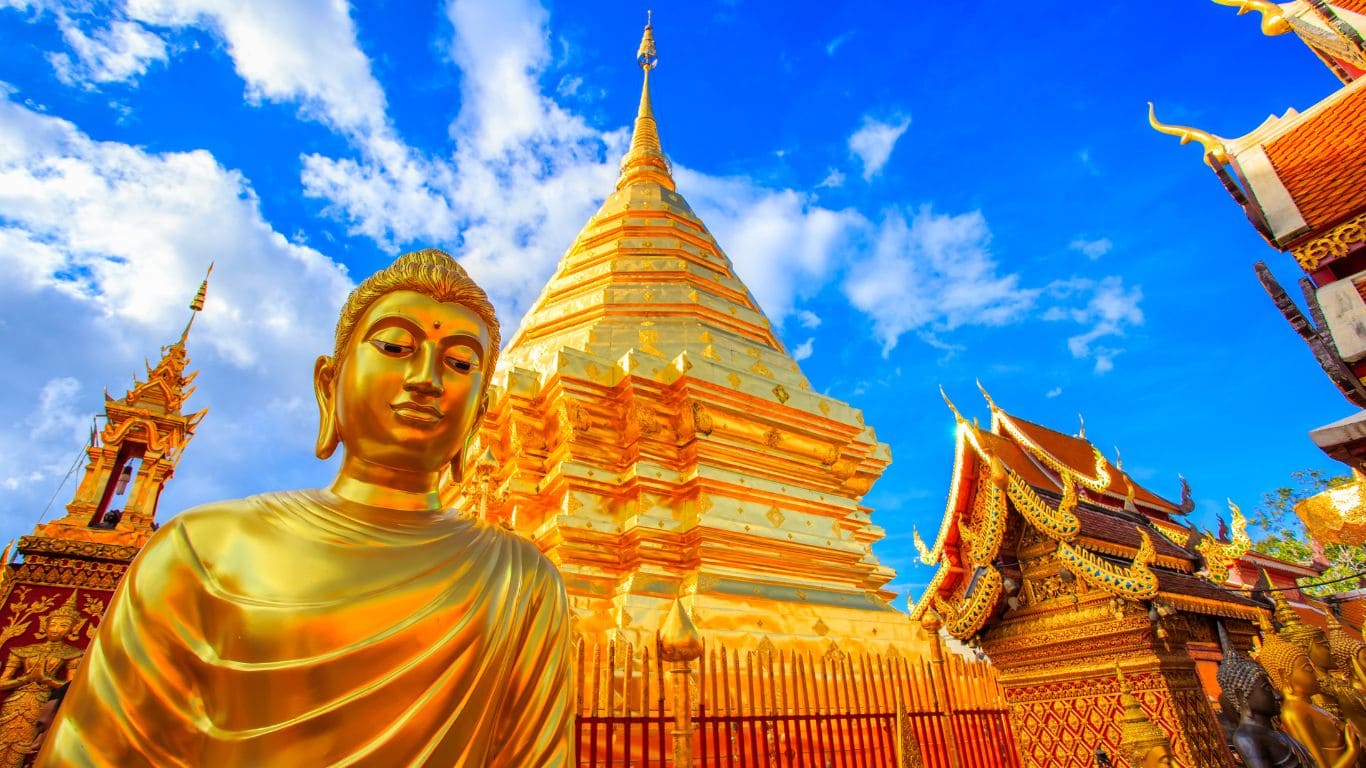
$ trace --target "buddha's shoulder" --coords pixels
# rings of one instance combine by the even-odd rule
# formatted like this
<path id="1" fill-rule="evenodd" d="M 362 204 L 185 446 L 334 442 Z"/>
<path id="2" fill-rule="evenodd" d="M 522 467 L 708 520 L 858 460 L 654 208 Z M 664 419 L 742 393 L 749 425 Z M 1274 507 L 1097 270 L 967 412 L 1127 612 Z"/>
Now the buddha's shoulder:
<path id="1" fill-rule="evenodd" d="M 149 546 L 185 548 L 196 551 L 205 548 L 250 546 L 252 540 L 262 535 L 270 535 L 283 511 L 291 507 L 321 504 L 319 492 L 304 490 L 266 493 L 243 498 L 211 502 L 188 509 L 171 518 L 163 524 Z"/>
<path id="2" fill-rule="evenodd" d="M 506 556 L 516 560 L 523 569 L 530 573 L 544 574 L 559 580 L 559 570 L 545 554 L 530 540 L 501 526 L 472 520 L 466 523 L 481 539 L 502 549 Z"/>

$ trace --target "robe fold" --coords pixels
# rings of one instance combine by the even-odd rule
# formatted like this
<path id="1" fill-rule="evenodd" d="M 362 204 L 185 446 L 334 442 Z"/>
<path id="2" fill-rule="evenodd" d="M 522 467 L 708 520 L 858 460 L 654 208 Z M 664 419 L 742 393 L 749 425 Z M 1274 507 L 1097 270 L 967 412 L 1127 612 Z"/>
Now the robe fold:
<path id="1" fill-rule="evenodd" d="M 275 493 L 200 507 L 173 518 L 150 540 L 121 582 L 37 761 L 37 766 L 452 766 L 526 768 L 569 766 L 573 756 L 567 600 L 558 571 L 532 544 L 503 529 L 445 513 L 399 512 L 347 502 L 324 490 Z"/>

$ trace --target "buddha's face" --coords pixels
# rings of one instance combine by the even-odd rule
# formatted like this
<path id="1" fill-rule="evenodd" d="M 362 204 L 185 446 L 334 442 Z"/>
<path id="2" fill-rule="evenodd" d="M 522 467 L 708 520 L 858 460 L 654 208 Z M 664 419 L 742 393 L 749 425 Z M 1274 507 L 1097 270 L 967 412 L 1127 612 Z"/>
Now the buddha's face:
<path id="1" fill-rule="evenodd" d="M 1320 634 L 1316 634 L 1311 637 L 1308 649 L 1309 656 L 1312 662 L 1317 668 L 1327 670 L 1334 669 L 1336 665 L 1331 652 L 1331 647 L 1327 641 L 1326 637 Z"/>
<path id="2" fill-rule="evenodd" d="M 436 472 L 447 466 L 460 450 L 481 412 L 486 354 L 490 343 L 487 326 L 473 311 L 461 305 L 439 302 L 414 291 L 402 290 L 385 294 L 373 303 L 361 317 L 335 370 L 319 365 L 319 392 L 329 389 L 326 375 L 334 377 L 330 387 L 337 429 L 349 458 L 403 471 Z"/>
<path id="3" fill-rule="evenodd" d="M 49 617 L 46 628 L 49 639 L 59 639 L 64 638 L 71 633 L 75 622 L 65 616 L 54 615 Z"/>
<path id="4" fill-rule="evenodd" d="M 1246 702 L 1247 708 L 1254 714 L 1270 716 L 1278 715 L 1280 711 L 1280 698 L 1270 680 L 1265 674 L 1256 677 L 1250 688 Z"/>
<path id="5" fill-rule="evenodd" d="M 1288 680 L 1288 685 L 1291 690 L 1302 696 L 1309 696 L 1319 692 L 1319 685 L 1315 671 L 1308 655 L 1303 653 L 1296 655 L 1290 667 L 1290 672 Z"/>
<path id="6" fill-rule="evenodd" d="M 1159 745 L 1149 749 L 1140 760 L 1134 762 L 1134 768 L 1173 768 L 1176 764 L 1173 759 L 1169 748 L 1164 745 Z"/>

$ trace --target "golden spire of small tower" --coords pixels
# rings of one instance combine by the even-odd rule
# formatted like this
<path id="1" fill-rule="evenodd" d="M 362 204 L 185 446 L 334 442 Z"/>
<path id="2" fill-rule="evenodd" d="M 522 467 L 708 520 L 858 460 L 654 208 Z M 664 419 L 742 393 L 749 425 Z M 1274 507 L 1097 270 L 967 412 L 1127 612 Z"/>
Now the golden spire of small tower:
<path id="1" fill-rule="evenodd" d="M 647 11 L 647 22 L 637 54 L 637 62 L 644 72 L 642 92 L 630 147 L 621 164 L 621 175 L 617 185 L 618 189 L 633 183 L 645 181 L 657 183 L 671 191 L 675 189 L 669 162 L 663 153 L 653 112 L 650 91 L 650 73 L 657 66 L 658 60 L 651 19 Z"/>
<path id="2" fill-rule="evenodd" d="M 1211 167 L 1227 165 L 1231 160 L 1224 143 L 1224 139 L 1202 130 L 1190 127 L 1165 124 L 1157 120 L 1153 103 L 1149 101 L 1149 122 L 1151 127 L 1159 132 L 1179 137 L 1181 145 L 1194 141 L 1201 144 L 1205 150 L 1204 161 Z"/>
<path id="3" fill-rule="evenodd" d="M 1129 682 L 1124 675 L 1118 663 L 1115 667 L 1120 689 L 1120 697 L 1124 712 L 1119 721 L 1121 732 L 1121 747 L 1135 764 L 1154 747 L 1165 746 L 1170 749 L 1170 739 L 1162 728 L 1151 721 L 1144 711 Z"/>
<path id="4" fill-rule="evenodd" d="M 158 498 L 208 408 L 191 413 L 182 412 L 183 406 L 194 391 L 193 382 L 198 372 L 185 372 L 190 362 L 185 343 L 195 318 L 205 305 L 208 274 L 190 303 L 191 318 L 176 341 L 163 347 L 157 365 L 146 364 L 146 380 L 134 380 L 132 388 L 120 399 L 105 393 L 105 427 L 93 436 L 85 451 L 91 459 L 64 517 L 35 527 L 34 537 L 72 540 L 111 545 L 140 547 L 153 532 Z"/>

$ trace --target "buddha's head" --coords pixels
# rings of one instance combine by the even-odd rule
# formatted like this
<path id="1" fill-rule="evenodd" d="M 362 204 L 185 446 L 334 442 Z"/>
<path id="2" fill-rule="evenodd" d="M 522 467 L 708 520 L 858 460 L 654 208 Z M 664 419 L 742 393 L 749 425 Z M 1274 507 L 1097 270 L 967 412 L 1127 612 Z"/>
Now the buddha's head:
<path id="1" fill-rule="evenodd" d="M 77 592 L 73 591 L 63 603 L 40 619 L 38 637 L 52 640 L 75 639 L 75 633 L 83 622 L 79 611 L 76 606 Z"/>
<path id="2" fill-rule="evenodd" d="M 364 280 L 348 297 L 337 324 L 334 354 L 319 357 L 315 366 L 315 390 L 321 415 L 316 454 L 327 459 L 341 443 L 348 458 L 387 469 L 431 473 L 451 466 L 455 480 L 460 478 L 464 449 L 484 409 L 486 391 L 500 345 L 499 324 L 486 294 L 451 256 L 435 248 L 403 255 L 386 268 Z"/>
<path id="3" fill-rule="evenodd" d="M 1255 662 L 1240 653 L 1229 649 L 1218 667 L 1217 681 L 1221 689 L 1220 699 L 1227 702 L 1237 714 L 1235 719 L 1240 719 L 1248 713 L 1273 716 L 1280 712 L 1280 700 L 1265 670 Z"/>
<path id="4" fill-rule="evenodd" d="M 1332 655 L 1337 668 L 1350 675 L 1358 689 L 1366 689 L 1366 644 L 1353 637 L 1344 629 L 1336 618 L 1330 614 L 1328 618 L 1328 626 L 1327 637 Z"/>
<path id="5" fill-rule="evenodd" d="M 1137 756 L 1132 763 L 1133 768 L 1173 768 L 1177 765 L 1171 753 L 1170 747 L 1164 744 L 1160 744 L 1146 750 L 1143 754 Z"/>
<path id="6" fill-rule="evenodd" d="M 1283 693 L 1304 697 L 1311 696 L 1319 691 L 1317 675 L 1307 652 L 1299 646 L 1284 639 L 1264 625 L 1262 647 L 1258 660 L 1269 675 L 1274 686 Z"/>
<path id="7" fill-rule="evenodd" d="M 1305 651 L 1316 668 L 1324 670 L 1333 670 L 1336 666 L 1326 633 L 1318 627 L 1305 623 L 1299 614 L 1289 602 L 1283 592 L 1277 591 L 1271 593 L 1275 604 L 1275 619 L 1280 626 L 1279 633 L 1281 637 L 1299 646 Z"/>

